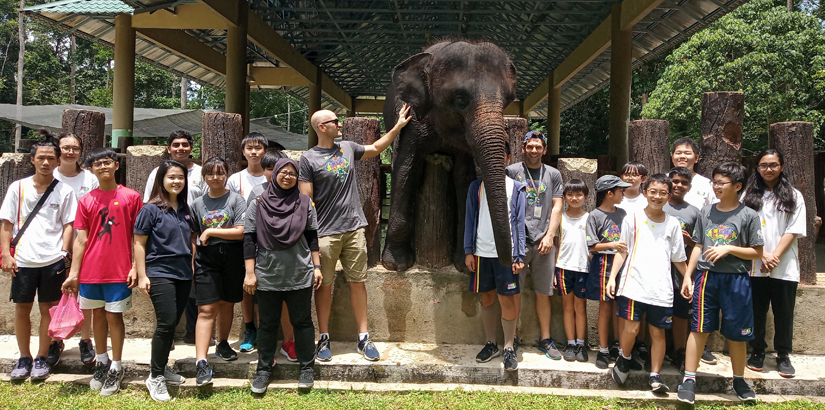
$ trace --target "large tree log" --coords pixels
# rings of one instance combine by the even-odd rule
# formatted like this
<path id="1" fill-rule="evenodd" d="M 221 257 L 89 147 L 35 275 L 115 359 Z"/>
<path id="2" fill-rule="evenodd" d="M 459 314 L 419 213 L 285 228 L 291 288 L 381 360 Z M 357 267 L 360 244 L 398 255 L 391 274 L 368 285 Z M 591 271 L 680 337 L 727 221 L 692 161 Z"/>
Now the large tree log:
<path id="1" fill-rule="evenodd" d="M 800 271 L 800 282 L 804 284 L 816 284 L 815 219 L 817 212 L 815 194 L 816 188 L 814 170 L 813 124 L 809 122 L 782 122 L 770 125 L 769 136 L 770 146 L 782 152 L 786 162 L 784 171 L 793 186 L 801 192 L 805 201 L 806 209 L 807 233 L 806 237 L 798 239 Z"/>
<path id="2" fill-rule="evenodd" d="M 707 178 L 712 179 L 712 170 L 721 163 L 732 161 L 739 161 L 741 154 L 744 113 L 744 94 L 740 92 L 705 92 L 702 97 L 701 130 L 702 135 L 701 150 L 701 159 L 698 164 L 698 172 Z"/>
<path id="3" fill-rule="evenodd" d="M 34 174 L 34 167 L 32 163 L 30 154 L 16 153 L 4 153 L 0 158 L 0 195 L 5 196 L 10 185 L 13 181 L 27 177 Z"/>
<path id="4" fill-rule="evenodd" d="M 104 146 L 105 120 L 105 114 L 100 111 L 72 109 L 65 109 L 62 118 L 62 133 L 72 133 L 81 139 L 83 150 L 79 160 L 82 164 L 86 157 L 93 149 Z"/>
<path id="5" fill-rule="evenodd" d="M 355 170 L 357 177 L 358 187 L 362 208 L 367 219 L 368 225 L 365 229 L 367 246 L 368 266 L 376 266 L 380 261 L 381 252 L 380 245 L 380 219 L 381 215 L 380 168 L 381 163 L 380 155 L 373 158 L 356 161 Z M 343 140 L 355 142 L 362 145 L 371 145 L 381 137 L 380 123 L 378 119 L 358 117 L 344 118 L 342 133 Z"/>
<path id="6" fill-rule="evenodd" d="M 243 170 L 242 161 L 244 158 L 242 152 L 241 142 L 243 138 L 243 123 L 242 116 L 238 114 L 215 112 L 210 112 L 203 115 L 202 129 L 203 133 L 202 135 L 201 158 L 205 161 L 214 156 L 220 157 L 226 161 L 228 165 L 228 174 L 230 175 Z"/>
<path id="7" fill-rule="evenodd" d="M 671 161 L 669 153 L 669 122 L 665 120 L 658 120 L 644 119 L 630 122 L 628 130 L 629 156 L 629 161 L 638 161 L 645 165 L 649 175 L 660 173 L 665 173 L 670 169 Z"/>
<path id="8" fill-rule="evenodd" d="M 126 161 L 127 167 L 126 182 L 126 186 L 136 191 L 142 195 L 145 189 L 148 177 L 152 170 L 163 162 L 167 154 L 166 147 L 161 146 L 141 145 L 127 147 L 127 156 Z"/>
<path id="9" fill-rule="evenodd" d="M 596 207 L 596 200 L 595 183 L 598 177 L 597 168 L 597 160 L 593 159 L 577 158 L 559 158 L 558 165 L 558 169 L 562 176 L 562 180 L 565 182 L 575 178 L 581 179 L 589 188 L 589 194 L 585 203 L 584 209 L 589 212 Z"/>
<path id="10" fill-rule="evenodd" d="M 524 155 L 522 151 L 523 142 L 528 129 L 528 123 L 526 119 L 518 117 L 505 117 L 505 130 L 508 136 L 508 140 L 510 144 L 511 154 L 510 164 L 522 162 Z"/>
<path id="11" fill-rule="evenodd" d="M 421 188 L 416 199 L 415 240 L 416 262 L 429 268 L 437 269 L 450 265 L 452 261 L 452 253 L 455 243 L 455 222 L 454 217 L 456 213 L 454 201 L 454 188 L 451 176 L 452 161 L 449 156 L 434 154 L 426 157 L 426 164 Z"/>

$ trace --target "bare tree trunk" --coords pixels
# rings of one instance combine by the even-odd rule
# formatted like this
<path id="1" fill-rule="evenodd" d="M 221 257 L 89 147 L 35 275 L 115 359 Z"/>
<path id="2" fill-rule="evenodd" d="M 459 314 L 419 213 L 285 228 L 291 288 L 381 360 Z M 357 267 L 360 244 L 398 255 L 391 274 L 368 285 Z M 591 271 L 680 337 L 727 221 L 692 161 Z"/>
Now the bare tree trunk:
<path id="1" fill-rule="evenodd" d="M 518 117 L 505 117 L 505 130 L 509 138 L 511 154 L 510 164 L 522 162 L 524 157 L 522 150 L 523 141 L 528 129 L 528 123 L 527 119 Z"/>
<path id="2" fill-rule="evenodd" d="M 669 122 L 665 120 L 637 120 L 631 122 L 628 129 L 629 159 L 632 161 L 638 161 L 644 164 L 647 169 L 649 174 L 664 173 L 670 169 L 671 162 L 671 158 L 669 154 Z"/>
<path id="3" fill-rule="evenodd" d="M 185 77 L 181 77 L 180 90 L 180 104 L 181 110 L 185 110 L 187 108 L 188 88 L 188 81 Z"/>
<path id="4" fill-rule="evenodd" d="M 286 95 L 287 103 L 287 129 L 286 127 L 287 132 L 291 132 L 291 100 L 289 95 Z"/>
<path id="5" fill-rule="evenodd" d="M 381 213 L 380 190 L 380 155 L 373 158 L 356 161 L 355 166 L 360 200 L 368 225 L 365 229 L 368 265 L 374 266 L 380 263 L 381 250 L 380 237 L 380 217 Z M 381 135 L 380 123 L 377 119 L 357 117 L 344 119 L 342 136 L 345 141 L 351 141 L 363 145 L 370 145 L 379 139 Z"/>
<path id="6" fill-rule="evenodd" d="M 584 209 L 589 212 L 596 208 L 596 198 L 595 183 L 598 177 L 597 169 L 598 167 L 597 160 L 593 159 L 577 158 L 559 158 L 558 165 L 558 169 L 562 176 L 562 181 L 569 181 L 575 178 L 581 179 L 589 188 L 589 194 L 585 203 Z"/>
<path id="7" fill-rule="evenodd" d="M 17 88 L 16 103 L 18 107 L 22 107 L 23 103 L 23 83 L 25 50 L 26 32 L 24 17 L 22 11 L 25 7 L 25 0 L 20 0 L 20 4 L 18 14 L 18 33 L 19 49 L 18 56 L 17 79 Z M 14 150 L 16 153 L 20 145 L 20 140 L 22 136 L 22 125 L 17 124 L 15 128 L 15 133 Z"/>
<path id="8" fill-rule="evenodd" d="M 807 233 L 806 237 L 798 239 L 800 271 L 800 282 L 804 284 L 816 284 L 815 219 L 817 212 L 815 194 L 816 189 L 814 163 L 813 124 L 809 122 L 784 122 L 772 124 L 769 132 L 770 146 L 783 152 L 786 161 L 785 172 L 793 186 L 801 192 L 805 202 L 806 208 Z"/>
<path id="9" fill-rule="evenodd" d="M 83 150 L 80 158 L 81 164 L 94 148 L 103 147 L 105 139 L 104 135 L 105 131 L 105 114 L 101 112 L 89 110 L 66 109 L 63 113 L 62 122 L 62 132 L 74 134 L 81 139 Z"/>
<path id="10" fill-rule="evenodd" d="M 14 181 L 34 174 L 34 167 L 30 159 L 30 154 L 16 153 L 4 153 L 0 158 L 0 195 L 6 196 L 9 185 Z"/>
<path id="11" fill-rule="evenodd" d="M 451 175 L 452 161 L 449 156 L 434 154 L 426 157 L 426 166 L 423 172 L 423 178 L 420 190 L 416 198 L 415 233 L 415 250 L 417 263 L 430 268 L 436 269 L 448 266 L 452 263 L 452 251 L 455 245 L 455 220 L 453 216 L 456 212 L 453 198 L 455 189 Z"/>
<path id="12" fill-rule="evenodd" d="M 212 112 L 203 114 L 201 157 L 204 161 L 214 156 L 222 157 L 227 163 L 229 168 L 228 173 L 230 175 L 243 169 L 242 162 L 244 160 L 240 145 L 243 138 L 243 122 L 241 114 L 236 114 L 217 112 Z"/>
<path id="13" fill-rule="evenodd" d="M 127 167 L 126 186 L 142 194 L 146 186 L 148 176 L 154 168 L 159 166 L 166 156 L 166 147 L 162 146 L 142 145 L 128 147 L 126 161 Z"/>
<path id="14" fill-rule="evenodd" d="M 76 102 L 76 83 L 75 79 L 77 68 L 75 61 L 76 43 L 76 38 L 73 34 L 70 37 L 70 56 L 71 60 L 70 67 L 70 86 L 71 100 L 74 105 Z"/>
<path id="15" fill-rule="evenodd" d="M 741 158 L 742 138 L 744 114 L 744 94 L 740 92 L 705 92 L 702 97 L 702 105 L 701 124 L 702 140 L 701 159 L 698 165 L 698 172 L 707 178 L 711 178 L 713 169 L 724 162 L 737 161 Z"/>

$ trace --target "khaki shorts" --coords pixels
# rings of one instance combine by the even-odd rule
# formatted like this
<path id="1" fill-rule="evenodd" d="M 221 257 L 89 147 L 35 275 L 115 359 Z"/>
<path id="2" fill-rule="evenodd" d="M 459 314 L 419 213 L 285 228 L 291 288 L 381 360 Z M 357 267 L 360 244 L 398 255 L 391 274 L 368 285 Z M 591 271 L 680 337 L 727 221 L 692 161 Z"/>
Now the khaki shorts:
<path id="1" fill-rule="evenodd" d="M 539 241 L 532 244 L 526 245 L 526 251 L 525 264 L 524 268 L 519 275 L 520 285 L 523 293 L 525 288 L 526 276 L 530 276 L 533 289 L 536 293 L 549 296 L 553 296 L 553 277 L 555 268 L 556 254 L 556 247 L 554 246 L 548 254 L 541 255 L 538 250 Z"/>
<path id="2" fill-rule="evenodd" d="M 365 231 L 363 227 L 353 231 L 320 237 L 319 244 L 323 279 L 322 286 L 330 286 L 334 283 L 336 265 L 339 259 L 343 267 L 345 277 L 348 282 L 365 282 L 367 278 L 367 257 Z"/>

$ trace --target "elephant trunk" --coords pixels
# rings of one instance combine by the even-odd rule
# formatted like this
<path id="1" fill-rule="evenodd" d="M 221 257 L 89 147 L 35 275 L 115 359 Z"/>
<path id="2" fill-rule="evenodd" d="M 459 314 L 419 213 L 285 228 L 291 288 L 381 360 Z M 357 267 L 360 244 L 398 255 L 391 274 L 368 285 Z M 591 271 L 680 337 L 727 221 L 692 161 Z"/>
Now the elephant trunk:
<path id="1" fill-rule="evenodd" d="M 497 102 L 479 104 L 476 110 L 475 122 L 471 128 L 469 138 L 473 145 L 476 162 L 480 169 L 491 218 L 498 257 L 501 264 L 505 266 L 512 266 L 512 240 L 509 213 L 508 193 L 506 188 L 505 177 L 506 159 L 505 144 L 507 137 L 504 124 L 503 107 Z"/>

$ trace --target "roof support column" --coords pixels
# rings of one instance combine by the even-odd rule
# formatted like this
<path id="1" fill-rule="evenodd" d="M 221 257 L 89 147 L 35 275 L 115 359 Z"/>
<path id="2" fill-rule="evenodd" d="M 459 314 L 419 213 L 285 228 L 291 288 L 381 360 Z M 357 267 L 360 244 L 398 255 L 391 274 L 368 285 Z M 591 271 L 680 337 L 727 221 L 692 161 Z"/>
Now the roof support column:
<path id="1" fill-rule="evenodd" d="M 560 119 L 561 97 L 561 87 L 553 87 L 551 80 L 548 96 L 548 115 L 547 119 L 548 155 L 560 155 Z M 550 78 L 552 79 L 553 74 L 551 71 Z"/>
<path id="2" fill-rule="evenodd" d="M 240 114 L 244 117 L 244 121 L 247 121 L 246 115 L 247 99 L 248 99 L 247 90 L 248 85 L 246 81 L 247 73 L 247 64 L 246 60 L 247 46 L 247 25 L 248 5 L 248 1 L 238 1 L 239 15 L 238 24 L 227 28 L 226 74 L 225 112 L 230 113 Z"/>
<path id="3" fill-rule="evenodd" d="M 316 68 L 316 75 L 315 84 L 309 85 L 309 92 L 308 111 L 311 119 L 312 114 L 321 109 L 321 104 L 322 82 L 323 74 L 320 68 Z M 310 124 L 308 135 L 308 149 L 309 149 L 317 145 L 318 139 L 316 131 Z"/>
<path id="4" fill-rule="evenodd" d="M 135 58 L 135 44 L 136 40 L 135 31 L 132 27 L 132 16 L 128 14 L 118 14 L 115 19 L 115 41 L 114 64 L 113 99 L 112 136 L 111 147 L 118 147 L 118 137 L 132 137 L 133 129 Z"/>
<path id="5" fill-rule="evenodd" d="M 609 137 L 609 154 L 616 156 L 619 167 L 627 162 L 629 157 L 628 142 L 628 129 L 630 118 L 630 107 L 632 72 L 632 26 L 626 29 L 622 29 L 621 18 L 621 11 L 622 3 L 617 3 L 612 6 L 611 37 L 611 63 L 610 88 Z"/>
<path id="6" fill-rule="evenodd" d="M 245 82 L 245 97 L 244 99 L 245 103 L 244 110 L 242 115 L 243 125 L 243 133 L 245 137 L 250 131 L 250 123 L 251 101 L 251 87 L 249 83 Z"/>

